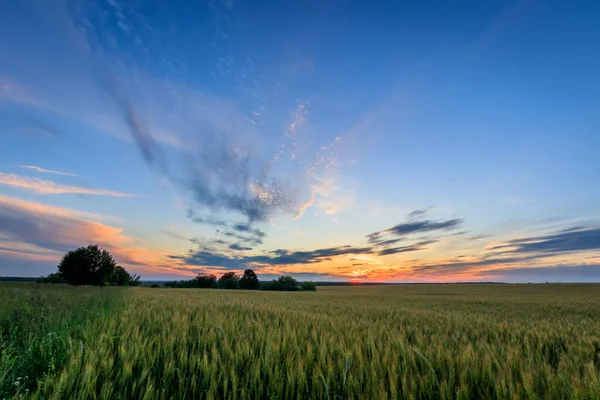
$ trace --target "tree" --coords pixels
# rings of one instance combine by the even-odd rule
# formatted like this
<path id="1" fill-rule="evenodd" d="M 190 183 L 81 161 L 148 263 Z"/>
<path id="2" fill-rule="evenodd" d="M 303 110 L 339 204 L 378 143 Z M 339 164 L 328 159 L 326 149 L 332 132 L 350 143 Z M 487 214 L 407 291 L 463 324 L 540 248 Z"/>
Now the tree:
<path id="1" fill-rule="evenodd" d="M 116 266 L 113 272 L 109 278 L 109 282 L 111 286 L 127 286 L 130 284 L 132 277 L 124 268 L 120 266 Z"/>
<path id="2" fill-rule="evenodd" d="M 138 286 L 141 284 L 139 275 L 129 274 L 122 266 L 117 266 L 111 275 L 109 279 L 109 284 L 112 286 Z"/>
<path id="3" fill-rule="evenodd" d="M 251 269 L 245 269 L 243 277 L 239 280 L 239 285 L 241 289 L 255 290 L 259 288 L 260 284 L 259 280 L 255 272 Z"/>
<path id="4" fill-rule="evenodd" d="M 205 273 L 203 274 L 199 274 L 194 278 L 192 283 L 193 287 L 202 288 L 211 288 L 215 284 L 217 280 L 216 276 L 212 274 Z"/>
<path id="5" fill-rule="evenodd" d="M 306 281 L 301 284 L 301 286 L 302 290 L 307 291 L 315 291 L 317 290 L 316 283 L 311 281 Z"/>
<path id="6" fill-rule="evenodd" d="M 219 288 L 228 289 L 237 289 L 238 287 L 240 276 L 233 272 L 228 272 L 224 274 L 223 274 L 219 280 L 218 285 Z"/>
<path id="7" fill-rule="evenodd" d="M 68 283 L 72 285 L 89 285 L 102 286 L 110 284 L 116 286 L 136 286 L 140 284 L 140 277 L 138 276 L 129 274 L 124 268 L 118 265 L 109 252 L 101 248 L 97 245 L 89 245 L 69 252 L 64 255 L 58 267 L 58 272 L 50 275 L 60 276 Z"/>
<path id="8" fill-rule="evenodd" d="M 280 287 L 279 291 L 280 290 L 291 291 L 298 290 L 298 284 L 296 280 L 296 279 L 291 276 L 287 276 L 283 275 L 278 278 L 277 282 Z"/>
<path id="9" fill-rule="evenodd" d="M 107 284 L 117 265 L 109 252 L 96 245 L 91 245 L 76 249 L 65 254 L 58 266 L 58 271 L 65 279 L 69 283 L 73 285 L 89 285 L 102 286 Z"/>

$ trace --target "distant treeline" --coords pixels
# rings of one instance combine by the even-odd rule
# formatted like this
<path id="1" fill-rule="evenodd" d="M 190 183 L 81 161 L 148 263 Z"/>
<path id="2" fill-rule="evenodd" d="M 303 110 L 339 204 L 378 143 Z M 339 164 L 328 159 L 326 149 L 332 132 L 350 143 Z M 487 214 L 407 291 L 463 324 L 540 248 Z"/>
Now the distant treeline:
<path id="1" fill-rule="evenodd" d="M 247 269 L 241 277 L 237 274 L 233 272 L 228 272 L 224 274 L 218 279 L 214 274 L 199 274 L 194 278 L 190 280 L 172 281 L 164 282 L 164 287 L 175 288 L 207 288 L 230 289 L 262 290 L 277 291 L 316 291 L 316 282 L 305 282 L 299 283 L 291 276 L 282 276 L 275 280 L 264 282 L 260 282 L 255 272 L 251 269 Z M 154 284 L 153 287 L 158 287 L 158 284 Z"/>
<path id="2" fill-rule="evenodd" d="M 36 282 L 38 278 L 34 277 L 0 277 L 0 281 L 11 282 Z"/>

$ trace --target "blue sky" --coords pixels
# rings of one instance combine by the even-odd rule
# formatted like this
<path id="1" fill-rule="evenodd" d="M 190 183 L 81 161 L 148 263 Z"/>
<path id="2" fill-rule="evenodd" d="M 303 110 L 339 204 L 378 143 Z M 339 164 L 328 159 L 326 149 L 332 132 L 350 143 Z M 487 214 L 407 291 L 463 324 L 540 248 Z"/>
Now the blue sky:
<path id="1" fill-rule="evenodd" d="M 254 267 L 263 278 L 285 273 L 316 280 L 456 281 L 473 280 L 534 281 L 600 281 L 600 188 L 597 184 L 599 141 L 600 6 L 594 2 L 559 3 L 547 1 L 433 3 L 385 2 L 196 2 L 54 1 L 27 0 L 1 4 L 0 9 L 0 275 L 35 276 L 52 272 L 64 251 L 94 242 L 108 248 L 123 265 L 150 280 Z"/>

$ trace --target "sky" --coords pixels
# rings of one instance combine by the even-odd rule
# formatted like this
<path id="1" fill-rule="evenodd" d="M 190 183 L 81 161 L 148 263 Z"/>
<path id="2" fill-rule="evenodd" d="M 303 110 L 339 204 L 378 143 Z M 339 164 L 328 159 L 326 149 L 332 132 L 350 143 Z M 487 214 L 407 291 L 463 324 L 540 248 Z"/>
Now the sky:
<path id="1" fill-rule="evenodd" d="M 121 265 L 148 280 L 185 279 L 201 274 L 254 269 L 262 280 L 289 273 L 300 280 L 406 282 L 503 281 L 508 282 L 600 282 L 600 50 L 600 3 L 589 1 L 466 1 L 462 2 L 256 1 L 23 0 L 0 2 L 0 276 L 38 276 L 52 273 L 65 252 L 94 242 L 109 250 Z"/>

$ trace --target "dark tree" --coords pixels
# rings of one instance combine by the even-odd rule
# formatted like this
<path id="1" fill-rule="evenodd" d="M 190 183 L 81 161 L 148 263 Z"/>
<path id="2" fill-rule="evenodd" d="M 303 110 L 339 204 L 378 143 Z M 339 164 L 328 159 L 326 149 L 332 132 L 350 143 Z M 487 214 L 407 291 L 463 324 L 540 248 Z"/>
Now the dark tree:
<path id="1" fill-rule="evenodd" d="M 302 290 L 307 291 L 315 291 L 317 290 L 316 283 L 311 281 L 306 281 L 301 284 L 301 286 Z"/>
<path id="2" fill-rule="evenodd" d="M 296 279 L 291 276 L 287 276 L 283 275 L 285 276 L 280 276 L 277 281 L 278 285 L 281 286 L 279 290 L 290 291 L 298 290 L 298 284 L 296 280 Z"/>
<path id="3" fill-rule="evenodd" d="M 219 288 L 228 289 L 237 289 L 239 285 L 239 277 L 236 273 L 232 272 L 228 272 L 221 276 L 219 280 L 218 285 Z"/>
<path id="4" fill-rule="evenodd" d="M 210 288 L 214 286 L 217 280 L 216 276 L 212 274 L 205 273 L 203 274 L 198 274 L 193 280 L 193 286 L 199 288 Z"/>
<path id="5" fill-rule="evenodd" d="M 141 284 L 139 275 L 129 274 L 122 266 L 117 266 L 110 278 L 110 284 L 113 286 L 138 286 Z"/>
<path id="6" fill-rule="evenodd" d="M 259 280 L 255 272 L 251 269 L 246 269 L 243 276 L 240 280 L 239 283 L 240 288 L 243 289 L 255 290 L 259 288 L 260 284 Z"/>
<path id="7" fill-rule="evenodd" d="M 129 286 L 132 280 L 132 277 L 124 268 L 120 266 L 116 266 L 112 274 L 110 275 L 109 280 L 110 285 L 115 286 Z"/>
<path id="8" fill-rule="evenodd" d="M 109 252 L 96 245 L 89 245 L 69 252 L 63 257 L 58 267 L 58 271 L 65 279 L 69 283 L 73 285 L 91 285 L 102 286 L 108 284 L 111 276 L 117 267 L 116 263 Z"/>

